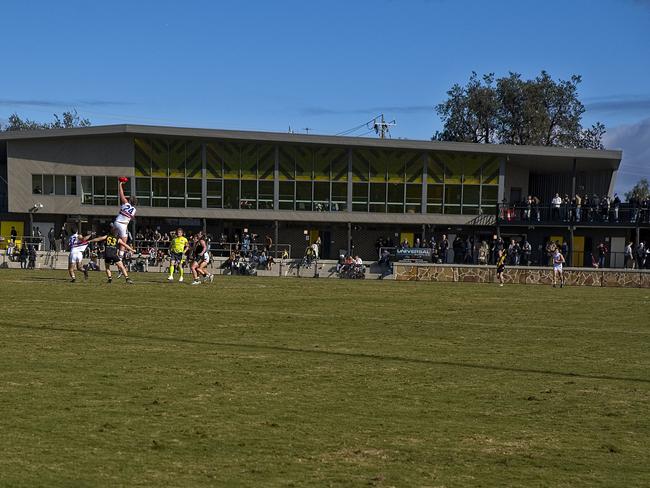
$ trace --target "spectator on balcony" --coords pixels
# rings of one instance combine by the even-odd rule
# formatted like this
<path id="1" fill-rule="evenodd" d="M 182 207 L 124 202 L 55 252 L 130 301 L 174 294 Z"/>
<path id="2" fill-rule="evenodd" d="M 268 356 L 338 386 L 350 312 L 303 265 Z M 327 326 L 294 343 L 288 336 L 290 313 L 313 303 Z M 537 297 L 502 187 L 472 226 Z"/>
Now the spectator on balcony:
<path id="1" fill-rule="evenodd" d="M 601 269 L 605 267 L 606 261 L 606 257 L 608 252 L 608 248 L 604 242 L 602 242 L 598 245 L 597 249 L 598 261 L 598 267 L 601 268 Z"/>
<path id="2" fill-rule="evenodd" d="M 615 193 L 613 198 L 612 203 L 614 222 L 617 223 L 619 222 L 619 213 L 621 201 L 617 193 Z"/>
<path id="3" fill-rule="evenodd" d="M 533 207 L 535 214 L 537 222 L 541 222 L 540 200 L 540 199 L 536 196 L 533 196 Z"/>
<path id="4" fill-rule="evenodd" d="M 534 202 L 533 201 L 532 196 L 529 195 L 526 200 L 526 203 L 524 213 L 524 218 L 526 221 L 530 221 L 532 217 L 533 206 Z"/>
<path id="5" fill-rule="evenodd" d="M 601 199 L 601 206 L 600 210 L 601 216 L 601 220 L 604 222 L 609 222 L 610 204 L 610 197 L 606 195 Z"/>
<path id="6" fill-rule="evenodd" d="M 576 222 L 580 222 L 582 217 L 581 213 L 582 207 L 582 200 L 579 194 L 576 194 L 574 198 L 573 205 L 574 205 L 575 213 L 575 220 Z"/>
<path id="7" fill-rule="evenodd" d="M 570 214 L 571 204 L 570 200 L 567 194 L 565 194 L 562 200 L 562 204 L 561 209 L 562 219 L 564 222 L 568 222 L 570 218 Z"/>
<path id="8" fill-rule="evenodd" d="M 600 199 L 598 195 L 594 193 L 590 201 L 589 214 L 589 221 L 592 222 L 596 220 L 598 212 L 600 205 Z"/>
<path id="9" fill-rule="evenodd" d="M 560 211 L 562 204 L 563 200 L 562 199 L 559 195 L 559 193 L 556 193 L 551 202 L 551 208 L 552 212 L 551 217 L 552 220 L 560 220 Z"/>

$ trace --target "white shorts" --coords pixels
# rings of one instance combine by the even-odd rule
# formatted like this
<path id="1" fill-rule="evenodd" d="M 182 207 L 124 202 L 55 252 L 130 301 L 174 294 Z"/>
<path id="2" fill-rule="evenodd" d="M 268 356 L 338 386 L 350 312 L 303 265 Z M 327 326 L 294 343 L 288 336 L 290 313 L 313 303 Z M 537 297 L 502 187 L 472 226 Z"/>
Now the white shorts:
<path id="1" fill-rule="evenodd" d="M 201 261 L 202 263 L 209 264 L 210 262 L 210 254 L 211 253 L 207 252 L 202 255 L 202 259 Z"/>
<path id="2" fill-rule="evenodd" d="M 83 252 L 79 251 L 71 251 L 69 255 L 69 263 L 72 264 L 79 263 L 83 261 Z"/>
<path id="3" fill-rule="evenodd" d="M 563 265 L 561 264 L 557 265 L 554 265 L 554 272 L 563 272 Z"/>
<path id="4" fill-rule="evenodd" d="M 128 238 L 128 232 L 127 227 L 128 229 L 128 223 L 113 222 L 114 229 L 115 228 L 118 232 L 118 236 L 124 239 Z"/>

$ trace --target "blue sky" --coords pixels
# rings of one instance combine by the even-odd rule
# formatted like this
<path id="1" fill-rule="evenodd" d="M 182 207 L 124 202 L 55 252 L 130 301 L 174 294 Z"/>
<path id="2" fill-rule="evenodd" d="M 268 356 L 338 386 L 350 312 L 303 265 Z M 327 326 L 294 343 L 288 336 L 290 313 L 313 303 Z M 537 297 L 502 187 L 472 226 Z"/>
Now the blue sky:
<path id="1" fill-rule="evenodd" d="M 96 125 L 119 122 L 278 131 L 311 129 L 315 133 L 334 134 L 363 123 L 381 112 L 398 122 L 391 136 L 427 140 L 441 124 L 433 109 L 454 82 L 464 83 L 472 71 L 504 75 L 513 70 L 531 78 L 545 68 L 554 78 L 566 78 L 575 73 L 583 76 L 580 94 L 587 107 L 585 126 L 599 119 L 608 127 L 606 146 L 625 150 L 617 187 L 624 190 L 641 177 L 650 175 L 650 0 L 494 1 L 477 0 L 273 1 L 129 1 L 93 2 L 74 0 L 63 2 L 6 0 L 1 7 L 0 123 L 12 113 L 47 121 L 52 114 L 74 107 Z"/>

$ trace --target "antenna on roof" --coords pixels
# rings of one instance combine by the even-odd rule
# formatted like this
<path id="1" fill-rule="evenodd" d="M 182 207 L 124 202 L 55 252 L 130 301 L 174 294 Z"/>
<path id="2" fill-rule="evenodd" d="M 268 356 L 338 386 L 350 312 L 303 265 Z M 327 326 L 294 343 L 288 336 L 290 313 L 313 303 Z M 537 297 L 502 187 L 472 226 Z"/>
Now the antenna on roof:
<path id="1" fill-rule="evenodd" d="M 394 120 L 387 122 L 384 120 L 384 116 L 383 112 L 380 116 L 375 118 L 372 123 L 372 127 L 377 135 L 378 134 L 381 139 L 385 139 L 387 134 L 390 138 L 390 127 L 396 125 L 396 121 Z"/>

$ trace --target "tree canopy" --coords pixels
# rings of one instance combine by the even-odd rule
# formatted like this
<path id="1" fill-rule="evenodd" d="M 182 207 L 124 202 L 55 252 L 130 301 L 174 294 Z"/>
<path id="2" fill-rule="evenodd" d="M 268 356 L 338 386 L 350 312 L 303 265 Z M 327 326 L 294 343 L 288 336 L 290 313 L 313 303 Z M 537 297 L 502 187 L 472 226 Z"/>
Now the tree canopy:
<path id="1" fill-rule="evenodd" d="M 491 73 L 479 77 L 474 71 L 465 87 L 455 83 L 447 93 L 448 99 L 436 106 L 436 111 L 443 123 L 443 130 L 434 134 L 433 140 L 522 145 L 555 146 L 603 149 L 602 138 L 605 132 L 605 126 L 599 122 L 588 128 L 583 128 L 581 121 L 585 108 L 578 96 L 578 87 L 582 77 L 575 75 L 568 80 L 553 80 L 547 72 L 543 71 L 535 79 L 525 80 L 520 74 L 511 72 L 507 77 L 497 78 Z"/>
<path id="2" fill-rule="evenodd" d="M 8 123 L 4 125 L 0 125 L 0 130 L 5 131 L 37 130 L 42 129 L 72 128 L 75 127 L 87 127 L 91 125 L 90 119 L 81 118 L 75 109 L 71 111 L 64 111 L 61 115 L 53 114 L 54 120 L 51 122 L 39 122 L 27 118 L 23 119 L 16 113 L 11 114 L 8 119 Z"/>
<path id="3" fill-rule="evenodd" d="M 647 178 L 641 178 L 637 183 L 630 191 L 625 193 L 625 197 L 628 202 L 632 200 L 640 201 L 645 200 L 650 198 L 650 185 Z"/>

